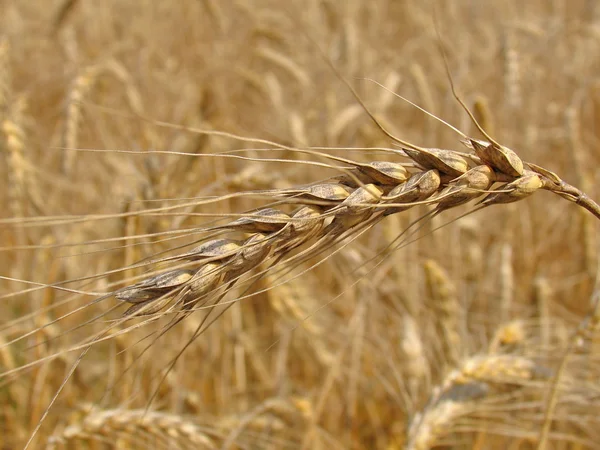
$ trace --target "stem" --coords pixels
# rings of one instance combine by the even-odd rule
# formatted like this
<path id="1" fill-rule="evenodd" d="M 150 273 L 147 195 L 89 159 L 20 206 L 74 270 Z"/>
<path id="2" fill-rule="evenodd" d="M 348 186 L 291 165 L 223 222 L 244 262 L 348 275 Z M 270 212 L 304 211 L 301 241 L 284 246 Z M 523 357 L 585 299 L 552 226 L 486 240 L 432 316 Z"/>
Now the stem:
<path id="1" fill-rule="evenodd" d="M 588 196 L 586 194 L 582 194 L 578 199 L 576 203 L 584 208 L 593 214 L 596 218 L 600 219 L 600 206 L 593 200 Z"/>

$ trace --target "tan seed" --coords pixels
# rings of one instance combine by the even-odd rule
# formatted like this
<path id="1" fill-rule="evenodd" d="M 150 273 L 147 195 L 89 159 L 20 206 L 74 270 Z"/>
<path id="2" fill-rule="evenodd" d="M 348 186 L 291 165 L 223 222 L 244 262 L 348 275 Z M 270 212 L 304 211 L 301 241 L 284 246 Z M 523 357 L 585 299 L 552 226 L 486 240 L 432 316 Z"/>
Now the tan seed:
<path id="1" fill-rule="evenodd" d="M 517 155 L 514 151 L 506 147 L 493 144 L 483 143 L 483 141 L 471 140 L 472 145 L 476 154 L 484 163 L 489 165 L 501 172 L 510 176 L 518 177 L 523 175 L 524 169 L 522 160 Z"/>
<path id="2" fill-rule="evenodd" d="M 272 232 L 282 229 L 289 221 L 290 217 L 283 212 L 272 208 L 265 208 L 252 213 L 250 217 L 243 217 L 224 226 L 223 228 L 235 229 L 240 231 L 255 232 Z"/>
<path id="3" fill-rule="evenodd" d="M 498 188 L 498 190 L 509 192 L 501 192 L 489 194 L 488 196 L 481 201 L 481 204 L 487 206 L 495 204 L 504 204 L 518 201 L 531 195 L 544 186 L 541 178 L 537 173 L 531 172 L 527 172 L 524 176 L 510 183 L 508 183 Z"/>
<path id="4" fill-rule="evenodd" d="M 194 260 L 208 258 L 225 258 L 233 256 L 240 248 L 241 242 L 236 240 L 228 239 L 214 239 L 206 242 L 196 247 L 182 256 L 188 259 Z"/>
<path id="5" fill-rule="evenodd" d="M 333 183 L 323 183 L 325 184 L 320 184 L 309 187 L 307 191 L 304 195 L 313 198 L 325 200 L 340 201 L 345 199 L 349 196 L 352 191 L 350 188 L 341 184 Z"/>
<path id="6" fill-rule="evenodd" d="M 454 152 L 448 150 L 431 148 L 418 151 L 416 150 L 403 148 L 404 152 L 417 163 L 427 169 L 438 169 L 441 173 L 453 176 L 459 176 L 465 173 L 468 169 L 468 163 L 464 158 Z"/>
<path id="7" fill-rule="evenodd" d="M 373 182 L 385 185 L 394 185 L 406 181 L 409 175 L 407 170 L 402 164 L 382 161 L 375 161 L 359 166 L 358 168 L 362 173 L 371 178 Z"/>

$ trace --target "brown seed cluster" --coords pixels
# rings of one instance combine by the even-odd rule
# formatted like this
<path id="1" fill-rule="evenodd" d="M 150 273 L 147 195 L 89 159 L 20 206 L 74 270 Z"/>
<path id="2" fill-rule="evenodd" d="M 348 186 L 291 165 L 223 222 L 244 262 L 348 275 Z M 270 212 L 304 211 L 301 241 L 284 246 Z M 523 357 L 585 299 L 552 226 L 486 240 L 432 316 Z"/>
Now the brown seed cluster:
<path id="1" fill-rule="evenodd" d="M 386 216 L 403 211 L 417 205 L 432 205 L 435 209 L 421 218 L 430 217 L 477 199 L 481 199 L 474 211 L 488 206 L 519 201 L 542 189 L 554 191 L 576 202 L 582 197 L 570 190 L 561 191 L 566 184 L 558 176 L 535 165 L 524 163 L 513 150 L 493 143 L 468 138 L 464 143 L 475 152 L 469 153 L 440 149 L 403 148 L 404 154 L 410 161 L 378 161 L 362 163 L 331 156 L 332 160 L 351 165 L 343 174 L 308 186 L 278 191 L 266 191 L 278 201 L 274 205 L 248 212 L 238 219 L 210 229 L 211 232 L 229 234 L 237 237 L 208 238 L 191 250 L 157 261 L 175 266 L 114 292 L 116 299 L 132 304 L 125 316 L 154 314 L 160 311 L 188 312 L 220 296 L 253 269 L 265 263 L 279 264 L 284 258 L 290 262 L 323 252 L 336 243 L 373 225 Z M 291 250 L 306 247 L 300 254 L 293 255 Z"/>

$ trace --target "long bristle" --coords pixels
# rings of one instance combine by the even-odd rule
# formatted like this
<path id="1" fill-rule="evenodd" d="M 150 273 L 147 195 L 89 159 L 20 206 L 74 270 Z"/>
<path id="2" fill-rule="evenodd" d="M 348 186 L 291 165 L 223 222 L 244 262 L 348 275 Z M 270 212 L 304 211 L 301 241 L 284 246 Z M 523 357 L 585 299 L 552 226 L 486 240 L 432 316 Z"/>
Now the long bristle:
<path id="1" fill-rule="evenodd" d="M 596 218 L 600 218 L 596 144 L 598 9 L 593 3 L 450 0 L 446 2 L 317 2 L 254 0 L 248 2 L 58 1 L 53 5 L 36 0 L 0 4 L 0 245 L 0 448 L 288 449 L 403 448 L 594 448 L 600 440 L 600 420 L 593 406 L 599 393 Z"/>

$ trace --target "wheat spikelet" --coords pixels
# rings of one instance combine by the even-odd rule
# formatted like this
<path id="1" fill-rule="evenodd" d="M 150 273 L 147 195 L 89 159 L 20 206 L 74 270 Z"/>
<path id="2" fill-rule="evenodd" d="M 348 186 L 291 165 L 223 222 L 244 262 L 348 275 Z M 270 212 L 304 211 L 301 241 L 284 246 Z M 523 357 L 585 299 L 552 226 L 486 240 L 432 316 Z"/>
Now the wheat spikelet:
<path id="1" fill-rule="evenodd" d="M 431 88 L 428 78 L 422 65 L 415 63 L 410 66 L 410 72 L 416 85 L 416 89 L 420 98 L 420 102 L 426 111 L 435 111 L 436 109 L 437 102 Z M 426 121 L 424 131 L 426 136 L 435 132 L 434 125 L 431 121 Z"/>
<path id="2" fill-rule="evenodd" d="M 527 336 L 527 332 L 525 329 L 525 325 L 523 321 L 519 319 L 515 319 L 515 320 L 501 324 L 496 330 L 491 340 L 489 347 L 489 353 L 493 354 L 501 352 L 508 352 L 514 350 L 518 347 L 523 345 Z"/>
<path id="3" fill-rule="evenodd" d="M 494 119 L 493 115 L 488 99 L 482 96 L 477 96 L 474 102 L 474 114 L 481 126 L 493 135 L 494 134 Z"/>
<path id="4" fill-rule="evenodd" d="M 418 329 L 416 321 L 411 316 L 407 315 L 403 317 L 403 323 L 401 347 L 404 355 L 408 363 L 406 371 L 410 393 L 413 398 L 417 398 L 420 386 L 429 384 L 426 382 L 430 377 L 430 369 L 424 347 L 423 339 Z"/>
<path id="5" fill-rule="evenodd" d="M 47 449 L 63 448 L 73 442 L 91 441 L 106 442 L 121 442 L 125 445 L 132 445 L 137 446 L 143 443 L 151 448 L 198 449 L 214 449 L 218 448 L 213 439 L 203 432 L 201 428 L 193 422 L 176 415 L 152 411 L 119 409 L 93 411 L 80 422 L 67 427 L 60 433 L 51 437 L 48 442 Z"/>
<path id="6" fill-rule="evenodd" d="M 409 431 L 409 438 L 405 448 L 408 450 L 427 450 L 431 448 L 439 437 L 449 430 L 453 421 L 460 417 L 469 413 L 472 409 L 474 405 L 467 402 L 448 400 L 429 410 L 414 419 L 420 421 L 419 427 L 412 427 Z M 472 385 L 471 392 L 467 395 L 473 395 L 476 399 L 486 391 L 478 385 Z"/>
<path id="7" fill-rule="evenodd" d="M 383 90 L 378 100 L 375 104 L 376 110 L 381 114 L 385 113 L 385 112 L 392 104 L 394 100 L 394 96 L 390 93 L 396 91 L 402 80 L 402 78 L 400 74 L 392 70 L 387 76 L 382 84 L 386 86 L 386 90 Z"/>
<path id="8" fill-rule="evenodd" d="M 439 318 L 439 328 L 443 336 L 444 350 L 446 356 L 449 363 L 453 365 L 461 358 L 460 351 L 462 345 L 461 314 L 462 316 L 461 306 L 456 295 L 456 289 L 449 277 L 442 267 L 433 260 L 429 260 L 424 265 L 429 290 L 433 303 L 433 308 L 439 313 L 435 315 Z"/>
<path id="9" fill-rule="evenodd" d="M 63 138 L 62 139 L 62 145 L 64 149 L 76 149 L 78 146 L 78 137 L 80 128 L 82 103 L 86 96 L 92 88 L 99 70 L 95 67 L 88 67 L 83 70 L 74 80 L 70 88 L 65 114 Z M 67 151 L 64 155 L 62 169 L 64 173 L 70 174 L 74 169 L 76 153 L 72 151 Z"/>
<path id="10" fill-rule="evenodd" d="M 301 280 L 294 279 L 282 284 L 273 274 L 267 278 L 267 284 L 274 286 L 269 293 L 269 301 L 273 308 L 284 318 L 291 323 L 297 322 L 301 324 L 302 329 L 308 333 L 307 337 L 301 341 L 298 339 L 294 341 L 296 345 L 313 347 L 315 356 L 325 366 L 329 365 L 334 358 L 325 342 L 327 335 L 326 323 L 332 320 L 327 312 L 309 320 L 305 320 L 312 310 L 316 310 L 318 306 L 311 294 L 310 288 L 313 281 L 309 277 Z"/>
<path id="11" fill-rule="evenodd" d="M 70 15 L 72 15 L 78 4 L 78 0 L 63 0 L 62 2 L 54 14 L 53 27 L 55 32 L 61 28 L 63 24 L 67 21 Z"/>
<path id="12" fill-rule="evenodd" d="M 19 97 L 14 104 L 11 105 L 8 113 L 2 124 L 3 139 L 5 143 L 3 147 L 9 169 L 8 176 L 8 193 L 10 201 L 10 207 L 15 217 L 25 217 L 27 212 L 27 192 L 26 175 L 25 142 L 25 130 L 23 129 L 24 113 L 26 106 L 26 101 L 24 97 Z M 24 237 L 21 237 L 21 244 L 24 244 Z"/>
<path id="13" fill-rule="evenodd" d="M 466 360 L 456 369 L 448 373 L 441 383 L 432 390 L 432 396 L 424 410 L 414 416 L 408 432 L 409 440 L 406 449 L 422 450 L 431 448 L 441 436 L 452 431 L 453 422 L 472 413 L 477 410 L 479 401 L 495 392 L 510 391 L 537 379 L 546 379 L 549 371 L 527 358 L 518 356 L 497 354 L 484 354 L 473 356 Z"/>
<path id="14" fill-rule="evenodd" d="M 434 97 L 429 84 L 426 77 L 425 72 L 422 66 L 418 64 L 412 64 L 410 67 L 410 72 L 413 77 L 417 87 L 421 101 L 420 103 L 422 104 L 425 110 L 432 111 L 436 111 L 436 102 L 434 101 Z"/>
<path id="15" fill-rule="evenodd" d="M 223 440 L 220 448 L 230 449 L 248 442 L 254 441 L 254 445 L 259 445 L 261 434 L 264 434 L 265 442 L 261 443 L 265 446 L 269 439 L 277 442 L 274 437 L 296 434 L 299 430 L 303 429 L 310 413 L 310 406 L 305 399 L 298 397 L 290 398 L 274 398 L 264 401 L 247 413 L 233 415 L 218 422 L 217 427 L 227 433 Z"/>
<path id="16" fill-rule="evenodd" d="M 328 142 L 336 142 L 340 141 L 341 137 L 344 133 L 362 114 L 362 108 L 358 105 L 350 105 L 345 108 L 337 115 L 328 128 Z"/>
<path id="17" fill-rule="evenodd" d="M 257 49 L 256 53 L 267 61 L 271 62 L 281 68 L 290 75 L 301 85 L 303 89 L 308 89 L 311 83 L 310 78 L 306 73 L 303 68 L 290 58 L 289 57 L 270 48 L 264 46 Z"/>
<path id="18" fill-rule="evenodd" d="M 403 198 L 404 192 L 419 192 L 420 182 L 427 180 L 423 175 L 436 173 L 430 171 L 409 180 L 405 167 L 397 164 L 373 162 L 356 166 L 361 176 L 369 184 L 358 186 L 346 194 L 348 187 L 339 184 L 339 192 L 345 194 L 339 198 L 336 183 L 308 189 L 311 196 L 340 203 L 323 211 L 324 217 L 329 216 L 332 221 L 325 227 L 319 218 L 320 208 L 299 209 L 292 217 L 278 210 L 268 208 L 257 211 L 256 216 L 245 217 L 214 229 L 241 231 L 255 234 L 243 243 L 224 239 L 209 241 L 199 247 L 169 260 L 198 260 L 217 261 L 224 258 L 223 264 L 213 263 L 209 268 L 210 273 L 220 274 L 209 282 L 204 282 L 204 273 L 196 275 L 193 286 L 186 284 L 192 277 L 192 272 L 176 272 L 177 282 L 157 285 L 157 278 L 151 278 L 117 293 L 117 299 L 137 304 L 132 312 L 137 311 L 160 296 L 161 308 L 170 304 L 167 297 L 176 297 L 175 304 L 182 299 L 207 295 L 220 281 L 233 282 L 253 268 L 265 261 L 271 255 L 284 255 L 292 249 L 303 245 L 319 233 L 323 236 L 315 245 L 324 245 L 371 218 L 376 211 L 372 207 L 384 202 L 419 199 L 434 193 L 439 184 L 427 181 L 423 193 Z M 456 206 L 479 196 L 489 187 L 491 170 L 488 166 L 478 166 L 458 177 L 451 186 L 442 187 L 437 197 L 432 196 L 432 201 L 438 204 L 437 212 Z M 427 160 L 420 160 L 426 164 L 430 163 L 452 173 L 452 169 L 444 161 L 465 161 L 460 157 L 454 157 L 450 151 L 436 151 L 428 154 Z M 488 203 L 497 202 L 502 193 L 486 199 Z M 245 247 L 260 250 L 251 255 Z M 191 305 L 190 300 L 184 300 L 185 310 Z M 189 279 L 180 281 L 180 275 L 185 275 Z M 528 174 L 523 180 L 536 177 Z M 156 307 L 152 307 L 150 313 L 156 313 Z M 389 196 L 382 196 L 387 189 Z M 466 185 L 461 184 L 464 178 Z"/>
<path id="19" fill-rule="evenodd" d="M 481 381 L 492 381 L 495 383 L 503 383 L 510 384 L 535 379 L 539 377 L 546 378 L 548 374 L 546 370 L 540 367 L 534 362 L 528 358 L 510 355 L 482 355 L 472 357 L 465 361 L 461 366 L 459 370 L 450 373 L 442 384 L 443 388 L 446 389 L 454 384 L 463 384 L 474 380 Z"/>

